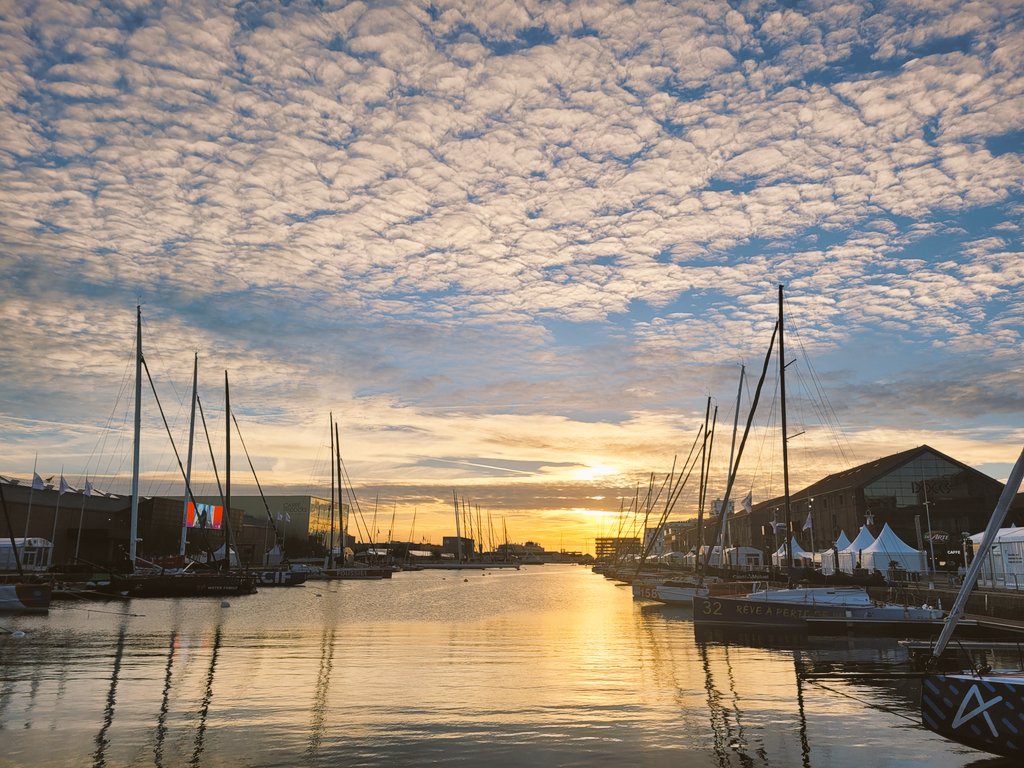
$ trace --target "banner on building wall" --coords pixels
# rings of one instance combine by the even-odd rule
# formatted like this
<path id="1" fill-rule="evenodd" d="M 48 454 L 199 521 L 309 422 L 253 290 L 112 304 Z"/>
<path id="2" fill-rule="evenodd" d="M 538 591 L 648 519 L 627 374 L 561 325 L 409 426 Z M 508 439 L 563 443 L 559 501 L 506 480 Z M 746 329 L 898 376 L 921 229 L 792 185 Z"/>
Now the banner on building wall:
<path id="1" fill-rule="evenodd" d="M 190 501 L 188 505 L 188 511 L 187 526 L 191 528 L 221 529 L 223 520 L 223 507 L 214 505 L 201 503 L 197 505 Z"/>

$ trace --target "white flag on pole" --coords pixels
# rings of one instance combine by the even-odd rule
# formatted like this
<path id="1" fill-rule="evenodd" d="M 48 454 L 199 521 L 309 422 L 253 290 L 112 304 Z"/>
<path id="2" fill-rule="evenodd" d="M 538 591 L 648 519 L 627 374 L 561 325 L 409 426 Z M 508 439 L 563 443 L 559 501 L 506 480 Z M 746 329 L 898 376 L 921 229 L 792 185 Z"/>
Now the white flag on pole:
<path id="1" fill-rule="evenodd" d="M 86 480 L 83 492 L 85 496 L 93 496 L 93 486 L 91 481 Z"/>
<path id="2" fill-rule="evenodd" d="M 32 489 L 37 490 L 41 490 L 45 489 L 45 485 L 43 479 L 35 472 L 33 472 Z"/>
<path id="3" fill-rule="evenodd" d="M 70 487 L 63 475 L 62 474 L 60 478 L 59 489 L 59 495 L 63 495 L 70 490 Z"/>
<path id="4" fill-rule="evenodd" d="M 746 513 L 749 514 L 752 512 L 752 491 L 748 491 L 742 502 L 742 506 Z"/>
<path id="5" fill-rule="evenodd" d="M 813 522 L 811 513 L 809 512 L 802 530 L 813 529 Z"/>

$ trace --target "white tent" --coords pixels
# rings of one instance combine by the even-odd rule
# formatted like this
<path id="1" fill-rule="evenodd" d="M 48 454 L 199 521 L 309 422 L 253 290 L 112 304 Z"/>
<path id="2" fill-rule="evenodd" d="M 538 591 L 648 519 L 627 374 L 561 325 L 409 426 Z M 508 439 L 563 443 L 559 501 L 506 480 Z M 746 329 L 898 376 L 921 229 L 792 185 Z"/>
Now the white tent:
<path id="1" fill-rule="evenodd" d="M 229 565 L 232 567 L 237 567 L 240 565 L 239 558 L 237 551 L 234 547 L 231 547 L 230 561 Z M 226 544 L 222 544 L 220 548 L 213 553 L 216 560 L 219 561 L 225 559 L 226 548 Z"/>
<path id="2" fill-rule="evenodd" d="M 742 568 L 759 568 L 763 566 L 763 553 L 759 549 L 746 546 L 726 548 L 726 560 L 729 565 Z"/>
<path id="3" fill-rule="evenodd" d="M 659 559 L 663 562 L 674 564 L 680 564 L 685 563 L 686 553 L 675 551 L 670 551 L 661 556 Z"/>
<path id="4" fill-rule="evenodd" d="M 805 559 L 812 560 L 812 554 L 806 550 L 800 545 L 795 536 L 792 536 L 790 544 L 792 551 L 792 557 L 794 561 L 800 561 Z M 786 564 L 786 548 L 784 543 L 772 556 L 772 562 L 774 566 L 780 567 Z"/>
<path id="5" fill-rule="evenodd" d="M 1017 589 L 1024 587 L 1024 527 L 1000 528 L 990 549 L 988 558 L 982 567 L 978 579 L 985 585 Z M 976 548 L 981 543 L 984 532 L 969 537 Z M 976 550 L 975 558 L 981 553 Z"/>
<path id="6" fill-rule="evenodd" d="M 837 554 L 851 544 L 844 531 L 841 530 L 833 548 L 827 549 L 815 555 L 816 561 L 820 562 L 821 572 L 826 575 L 831 575 L 835 573 L 837 568 Z"/>
<path id="7" fill-rule="evenodd" d="M 265 551 L 263 566 L 270 566 L 279 565 L 283 559 L 283 553 L 279 545 L 275 545 L 275 546 L 266 552 Z"/>
<path id="8" fill-rule="evenodd" d="M 861 555 L 863 567 L 871 570 L 887 573 L 891 563 L 896 563 L 897 568 L 910 572 L 922 573 L 927 571 L 927 564 L 925 552 L 914 548 L 908 545 L 899 538 L 886 523 L 874 543 L 862 551 Z"/>
<path id="9" fill-rule="evenodd" d="M 860 567 L 861 555 L 862 551 L 866 549 L 874 543 L 875 537 L 871 534 L 866 525 L 862 526 L 856 538 L 846 547 L 840 550 L 838 554 L 838 565 L 840 570 L 851 575 L 856 567 Z"/>

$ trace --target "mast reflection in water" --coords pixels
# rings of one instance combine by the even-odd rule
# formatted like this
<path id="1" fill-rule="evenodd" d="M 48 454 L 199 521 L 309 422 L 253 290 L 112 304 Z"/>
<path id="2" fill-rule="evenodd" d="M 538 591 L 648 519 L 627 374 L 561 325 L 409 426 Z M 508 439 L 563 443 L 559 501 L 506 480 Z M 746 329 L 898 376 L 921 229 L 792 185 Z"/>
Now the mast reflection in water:
<path id="1" fill-rule="evenodd" d="M 916 724 L 917 681 L 885 679 L 887 671 L 904 671 L 905 655 L 893 641 L 770 641 L 695 632 L 686 610 L 633 603 L 630 592 L 580 567 L 547 565 L 518 571 L 450 574 L 442 571 L 404 572 L 387 582 L 334 582 L 235 598 L 228 608 L 215 599 L 137 601 L 88 609 L 56 604 L 47 616 L 13 617 L 4 627 L 25 630 L 25 637 L 0 636 L 0 766 L 295 766 L 421 766 L 443 764 L 502 766 L 759 766 L 839 768 L 899 766 L 960 767 L 983 756 L 948 743 Z M 870 681 L 846 673 L 870 668 L 880 674 Z"/>

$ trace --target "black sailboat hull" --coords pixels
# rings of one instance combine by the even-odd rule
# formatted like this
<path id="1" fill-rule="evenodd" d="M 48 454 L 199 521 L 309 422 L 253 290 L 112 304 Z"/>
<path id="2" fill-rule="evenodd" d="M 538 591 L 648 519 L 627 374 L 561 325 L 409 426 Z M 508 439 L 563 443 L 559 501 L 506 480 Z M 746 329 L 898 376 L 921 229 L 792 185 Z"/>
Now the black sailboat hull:
<path id="1" fill-rule="evenodd" d="M 973 748 L 1009 757 L 1024 758 L 1024 678 L 982 677 L 964 674 L 952 675 L 930 674 L 922 679 L 922 721 L 925 727 L 949 739 Z"/>
<path id="2" fill-rule="evenodd" d="M 256 593 L 257 587 L 256 576 L 249 574 L 161 574 L 149 576 L 115 576 L 104 590 L 112 594 L 136 598 L 230 596 Z"/>

